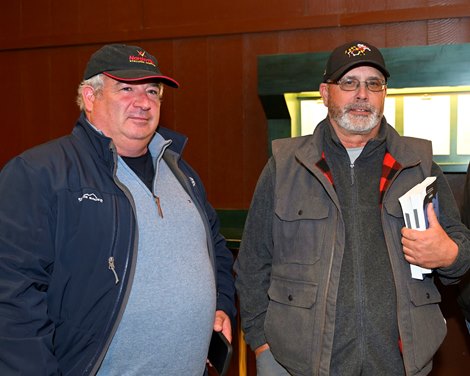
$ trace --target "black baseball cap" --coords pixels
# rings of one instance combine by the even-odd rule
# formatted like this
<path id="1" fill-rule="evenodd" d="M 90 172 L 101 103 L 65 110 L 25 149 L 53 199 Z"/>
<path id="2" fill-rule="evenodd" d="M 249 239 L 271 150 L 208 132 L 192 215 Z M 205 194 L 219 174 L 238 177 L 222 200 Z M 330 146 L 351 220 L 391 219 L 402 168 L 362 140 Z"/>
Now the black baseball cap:
<path id="1" fill-rule="evenodd" d="M 91 56 L 84 73 L 83 79 L 86 80 L 98 74 L 102 73 L 118 81 L 129 82 L 148 79 L 154 79 L 174 88 L 178 88 L 179 84 L 176 80 L 162 74 L 159 68 L 157 59 L 141 47 L 122 44 L 109 44 L 102 47 Z"/>
<path id="2" fill-rule="evenodd" d="M 335 82 L 343 76 L 348 71 L 355 67 L 364 65 L 375 67 L 383 73 L 386 79 L 390 76 L 385 64 L 383 56 L 379 50 L 374 46 L 368 43 L 361 41 L 352 41 L 342 45 L 333 50 L 328 59 L 323 77 L 323 82 Z"/>

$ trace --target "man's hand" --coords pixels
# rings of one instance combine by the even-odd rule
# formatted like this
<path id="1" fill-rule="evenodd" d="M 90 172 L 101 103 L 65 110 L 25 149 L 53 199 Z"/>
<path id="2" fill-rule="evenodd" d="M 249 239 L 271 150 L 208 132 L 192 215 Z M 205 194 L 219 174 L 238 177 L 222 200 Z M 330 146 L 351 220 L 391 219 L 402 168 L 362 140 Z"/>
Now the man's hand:
<path id="1" fill-rule="evenodd" d="M 432 204 L 427 205 L 427 215 L 429 224 L 429 228 L 424 231 L 409 229 L 404 227 L 401 232 L 403 249 L 405 259 L 410 263 L 426 268 L 432 269 L 450 266 L 455 260 L 458 254 L 458 246 L 447 234 L 441 226 L 437 218 Z"/>
<path id="2" fill-rule="evenodd" d="M 221 310 L 217 310 L 216 313 L 215 317 L 214 326 L 213 327 L 214 331 L 218 332 L 222 331 L 223 334 L 231 344 L 232 340 L 232 337 L 231 322 L 229 317 L 225 312 Z"/>

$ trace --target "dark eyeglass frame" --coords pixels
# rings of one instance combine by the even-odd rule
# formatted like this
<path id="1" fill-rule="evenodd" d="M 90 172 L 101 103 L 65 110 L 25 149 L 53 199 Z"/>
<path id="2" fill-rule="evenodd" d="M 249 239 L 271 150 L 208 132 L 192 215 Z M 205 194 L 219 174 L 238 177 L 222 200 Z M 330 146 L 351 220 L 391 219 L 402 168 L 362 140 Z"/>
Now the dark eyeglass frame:
<path id="1" fill-rule="evenodd" d="M 372 92 L 382 92 L 386 88 L 387 84 L 386 80 L 376 79 L 372 79 L 361 81 L 355 78 L 344 78 L 337 81 L 327 81 L 328 84 L 334 84 L 339 86 L 341 90 L 346 91 L 357 91 L 360 87 L 361 83 L 364 83 L 367 89 Z M 377 84 L 375 88 L 374 84 Z"/>

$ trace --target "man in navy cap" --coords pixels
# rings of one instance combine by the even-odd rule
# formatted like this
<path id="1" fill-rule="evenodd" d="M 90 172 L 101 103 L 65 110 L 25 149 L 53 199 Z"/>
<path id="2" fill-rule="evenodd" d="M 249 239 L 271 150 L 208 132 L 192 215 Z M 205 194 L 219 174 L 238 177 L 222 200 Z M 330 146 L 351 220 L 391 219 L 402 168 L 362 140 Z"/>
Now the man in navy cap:
<path id="1" fill-rule="evenodd" d="M 0 375 L 45 375 L 204 375 L 211 332 L 220 331 L 231 341 L 231 320 L 235 316 L 232 256 L 219 232 L 219 223 L 216 213 L 207 200 L 203 185 L 197 174 L 181 157 L 186 137 L 158 126 L 164 85 L 177 88 L 177 81 L 161 73 L 156 59 L 141 47 L 113 43 L 103 47 L 91 56 L 78 91 L 78 103 L 82 112 L 72 134 L 26 151 L 5 166 L 0 175 Z"/>
<path id="2" fill-rule="evenodd" d="M 240 299 L 240 311 L 245 338 L 257 355 L 258 376 L 293 375 L 376 376 L 425 375 L 431 371 L 433 357 L 446 333 L 445 321 L 439 309 L 440 296 L 432 277 L 437 276 L 445 283 L 456 282 L 470 266 L 470 233 L 462 223 L 450 189 L 442 172 L 432 159 L 431 142 L 423 140 L 401 137 L 386 121 L 383 115 L 389 73 L 380 50 L 366 42 L 354 41 L 337 47 L 328 59 L 320 90 L 328 115 L 316 128 L 313 135 L 273 141 L 273 154 L 260 176 L 246 222 L 240 252 L 235 264 L 237 274 L 236 285 Z M 437 176 L 440 216 L 438 220 L 431 204 L 427 213 L 430 225 L 427 231 L 406 230 L 398 197 L 430 175 Z M 434 270 L 433 274 L 424 274 L 422 279 L 412 279 L 410 263 Z"/>

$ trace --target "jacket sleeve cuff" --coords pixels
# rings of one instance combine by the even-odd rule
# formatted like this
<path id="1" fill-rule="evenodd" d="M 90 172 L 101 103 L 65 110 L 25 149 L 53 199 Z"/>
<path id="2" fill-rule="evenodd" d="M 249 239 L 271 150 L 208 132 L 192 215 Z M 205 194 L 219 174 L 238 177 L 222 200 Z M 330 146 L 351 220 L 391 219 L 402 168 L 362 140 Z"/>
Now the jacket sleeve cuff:
<path id="1" fill-rule="evenodd" d="M 449 284 L 458 282 L 465 274 L 469 269 L 470 265 L 470 251 L 468 247 L 469 242 L 465 242 L 463 243 L 456 239 L 452 239 L 457 243 L 458 247 L 458 255 L 453 264 L 447 267 L 437 269 L 441 278 L 445 284 Z"/>

